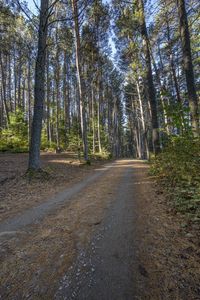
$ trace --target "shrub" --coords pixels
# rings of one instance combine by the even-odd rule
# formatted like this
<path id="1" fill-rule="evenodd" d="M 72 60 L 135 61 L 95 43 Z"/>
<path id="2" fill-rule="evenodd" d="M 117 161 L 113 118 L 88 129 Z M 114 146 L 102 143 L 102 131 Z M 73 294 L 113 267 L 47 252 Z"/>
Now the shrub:
<path id="1" fill-rule="evenodd" d="M 185 136 L 181 137 L 172 137 L 168 144 L 162 152 L 154 160 L 151 166 L 150 170 L 151 174 L 157 175 L 165 187 L 168 192 L 170 199 L 177 210 L 185 214 L 192 219 L 196 221 L 200 220 L 200 139 L 196 139 L 189 136 Z"/>
<path id="2" fill-rule="evenodd" d="M 28 125 L 26 120 L 25 120 L 23 112 L 19 110 L 17 110 L 15 114 L 13 113 L 10 114 L 10 122 L 9 126 L 1 131 L 0 136 L 0 151 L 22 152 L 24 152 L 28 151 Z"/>

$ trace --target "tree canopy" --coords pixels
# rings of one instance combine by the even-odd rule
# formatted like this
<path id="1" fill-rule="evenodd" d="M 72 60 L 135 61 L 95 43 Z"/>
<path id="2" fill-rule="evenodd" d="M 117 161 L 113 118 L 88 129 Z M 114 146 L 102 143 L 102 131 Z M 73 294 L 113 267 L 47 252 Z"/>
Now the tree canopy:
<path id="1" fill-rule="evenodd" d="M 54 149 L 58 152 L 64 150 L 83 151 L 83 158 L 88 162 L 92 155 L 133 156 L 139 158 L 149 158 L 150 153 L 158 154 L 173 137 L 184 136 L 199 137 L 199 34 L 199 4 L 198 0 L 186 1 L 182 0 L 172 1 L 168 0 L 146 1 L 141 0 L 127 1 L 114 0 L 107 2 L 99 0 L 61 1 L 41 1 L 40 6 L 35 9 L 36 13 L 31 13 L 26 1 L 12 1 L 0 0 L 1 33 L 0 68 L 1 88 L 0 99 L 0 119 L 1 151 L 30 151 L 29 168 L 40 168 L 39 156 L 41 150 Z M 12 124 L 18 120 L 22 120 L 20 126 L 25 128 L 17 133 Z M 116 53 L 112 53 L 112 48 L 116 48 Z M 17 137 L 23 142 L 19 145 Z"/>

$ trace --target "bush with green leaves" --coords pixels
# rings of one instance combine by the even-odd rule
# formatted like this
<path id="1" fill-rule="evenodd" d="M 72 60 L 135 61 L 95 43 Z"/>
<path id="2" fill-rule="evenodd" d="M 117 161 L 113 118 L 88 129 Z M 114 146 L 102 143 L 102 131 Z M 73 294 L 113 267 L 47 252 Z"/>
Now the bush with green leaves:
<path id="1" fill-rule="evenodd" d="M 22 152 L 24 152 L 28 151 L 28 124 L 26 120 L 23 112 L 17 109 L 16 113 L 10 113 L 9 120 L 10 118 L 10 123 L 8 127 L 1 130 L 0 133 L 0 151 Z"/>
<path id="2" fill-rule="evenodd" d="M 200 221 L 200 139 L 194 138 L 193 139 L 190 135 L 186 136 L 181 136 L 171 137 L 171 138 L 168 144 L 164 149 L 154 160 L 151 166 L 151 174 L 158 176 L 163 184 L 166 188 L 174 206 L 179 211 L 186 214 L 191 219 L 195 221 Z"/>

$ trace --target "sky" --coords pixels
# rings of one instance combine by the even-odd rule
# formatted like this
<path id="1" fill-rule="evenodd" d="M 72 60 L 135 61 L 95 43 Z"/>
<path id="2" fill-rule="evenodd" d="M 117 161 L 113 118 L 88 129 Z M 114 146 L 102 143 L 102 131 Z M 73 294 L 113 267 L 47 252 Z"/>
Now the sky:
<path id="1" fill-rule="evenodd" d="M 37 9 L 36 8 L 33 0 L 27 0 L 29 9 L 32 11 L 30 12 L 36 13 L 37 11 Z M 110 0 L 103 0 L 103 3 L 109 3 L 112 1 Z M 39 7 L 40 5 L 40 0 L 35 0 L 36 3 Z"/>
<path id="2" fill-rule="evenodd" d="M 28 0 L 27 3 L 28 3 L 28 7 L 32 13 L 37 15 L 38 11 L 35 5 L 33 0 Z M 112 36 L 109 38 L 109 42 L 112 50 L 112 56 L 114 56 L 116 52 L 116 50 L 114 42 L 112 40 Z M 39 7 L 40 5 L 40 0 L 35 0 L 36 3 Z M 112 1 L 110 0 L 103 0 L 104 3 L 109 3 Z"/>
<path id="3" fill-rule="evenodd" d="M 37 10 L 35 5 L 33 1 L 34 0 L 29 0 L 27 1 L 28 5 L 28 6 L 32 13 L 33 12 L 34 14 L 37 13 Z M 38 5 L 39 6 L 40 5 L 40 1 L 36 0 L 35 1 Z"/>

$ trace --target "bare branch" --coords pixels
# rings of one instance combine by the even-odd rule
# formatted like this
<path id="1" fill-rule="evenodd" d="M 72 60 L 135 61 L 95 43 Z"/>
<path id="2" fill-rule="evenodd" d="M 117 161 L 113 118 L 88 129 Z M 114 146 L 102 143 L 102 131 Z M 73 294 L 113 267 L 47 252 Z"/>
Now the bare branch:
<path id="1" fill-rule="evenodd" d="M 48 10 L 51 10 L 59 0 L 55 0 L 49 7 Z"/>
<path id="2" fill-rule="evenodd" d="M 20 10 L 24 13 L 29 20 L 31 22 L 32 22 L 33 25 L 36 29 L 37 27 L 37 25 L 35 24 L 30 16 L 26 11 L 21 4 L 19 0 L 16 0 L 17 4 L 18 5 Z M 34 14 L 33 15 L 36 17 Z"/>
<path id="3" fill-rule="evenodd" d="M 37 4 L 35 0 L 33 0 L 34 3 L 38 11 L 40 11 L 40 9 Z"/>

